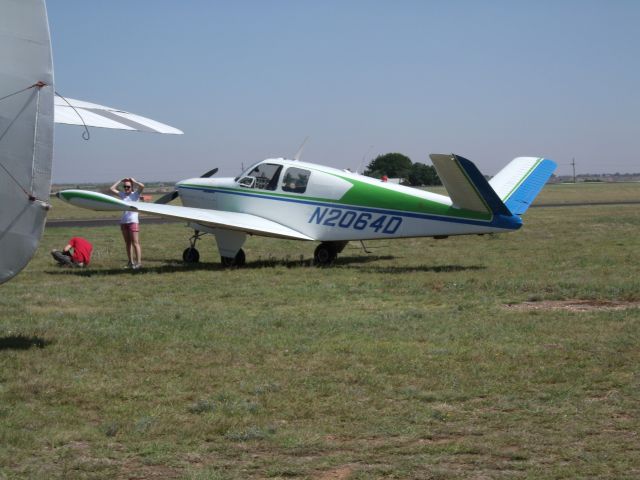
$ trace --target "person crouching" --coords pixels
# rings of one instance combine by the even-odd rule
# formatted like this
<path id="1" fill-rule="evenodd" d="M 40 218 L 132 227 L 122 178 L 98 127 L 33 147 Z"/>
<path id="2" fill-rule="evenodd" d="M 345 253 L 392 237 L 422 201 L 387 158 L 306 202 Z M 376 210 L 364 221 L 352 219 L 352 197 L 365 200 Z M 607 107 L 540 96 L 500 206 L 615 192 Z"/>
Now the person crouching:
<path id="1" fill-rule="evenodd" d="M 85 267 L 90 263 L 93 246 L 89 241 L 81 237 L 72 237 L 62 251 L 53 249 L 50 253 L 56 261 L 61 265 L 65 266 L 80 267 Z"/>

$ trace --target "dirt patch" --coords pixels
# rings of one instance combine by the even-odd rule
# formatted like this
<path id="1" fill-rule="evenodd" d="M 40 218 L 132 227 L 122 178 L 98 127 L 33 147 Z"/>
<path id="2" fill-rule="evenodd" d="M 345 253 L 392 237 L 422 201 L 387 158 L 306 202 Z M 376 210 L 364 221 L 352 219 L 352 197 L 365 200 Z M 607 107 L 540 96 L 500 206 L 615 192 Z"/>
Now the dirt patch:
<path id="1" fill-rule="evenodd" d="M 624 310 L 634 308 L 640 308 L 640 302 L 636 301 L 615 301 L 593 300 L 561 300 L 553 301 L 549 300 L 547 301 L 524 302 L 516 304 L 508 304 L 504 305 L 505 308 L 522 311 L 541 310 L 563 310 L 577 312 L 599 311 L 606 310 Z"/>
<path id="2" fill-rule="evenodd" d="M 348 479 L 353 472 L 355 468 L 351 465 L 346 465 L 328 471 L 323 473 L 318 476 L 318 480 L 344 480 Z"/>
<path id="3" fill-rule="evenodd" d="M 115 478 L 122 479 L 132 480 L 163 479 L 161 480 L 182 478 L 182 474 L 179 469 L 163 465 L 144 465 L 136 459 L 132 459 L 127 461 L 122 465 L 119 473 Z"/>

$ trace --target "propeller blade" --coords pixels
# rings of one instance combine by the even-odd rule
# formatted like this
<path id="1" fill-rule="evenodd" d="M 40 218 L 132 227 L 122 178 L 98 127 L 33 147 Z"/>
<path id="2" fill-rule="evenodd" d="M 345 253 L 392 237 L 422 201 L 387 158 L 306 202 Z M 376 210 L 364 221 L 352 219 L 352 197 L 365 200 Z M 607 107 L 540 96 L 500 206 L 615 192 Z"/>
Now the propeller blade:
<path id="1" fill-rule="evenodd" d="M 160 204 L 165 204 L 170 202 L 179 196 L 179 192 L 176 190 L 168 193 L 158 199 L 153 203 Z M 203 174 L 200 178 L 208 178 L 216 174 L 219 169 L 215 168 Z"/>
<path id="2" fill-rule="evenodd" d="M 201 174 L 201 178 L 208 178 L 216 174 L 218 170 L 218 168 L 215 168 L 207 172 L 202 175 Z"/>
<path id="3" fill-rule="evenodd" d="M 173 191 L 168 193 L 164 195 L 155 201 L 154 203 L 159 204 L 165 204 L 170 202 L 179 196 L 179 192 L 176 190 Z"/>

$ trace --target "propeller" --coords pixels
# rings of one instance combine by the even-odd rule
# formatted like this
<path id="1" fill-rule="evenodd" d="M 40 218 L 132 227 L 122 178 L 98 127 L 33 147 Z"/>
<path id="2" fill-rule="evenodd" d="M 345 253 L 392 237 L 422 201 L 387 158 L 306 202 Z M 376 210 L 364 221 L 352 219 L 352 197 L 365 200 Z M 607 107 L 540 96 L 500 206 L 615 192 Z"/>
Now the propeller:
<path id="1" fill-rule="evenodd" d="M 174 190 L 164 195 L 155 201 L 154 203 L 159 204 L 165 204 L 170 202 L 179 196 L 178 190 Z"/>
<path id="2" fill-rule="evenodd" d="M 153 203 L 160 204 L 164 204 L 168 203 L 172 201 L 179 196 L 179 192 L 177 190 L 173 190 L 159 198 Z M 218 167 L 208 171 L 199 177 L 201 178 L 210 178 L 218 172 Z"/>
<path id="3" fill-rule="evenodd" d="M 215 168 L 203 174 L 200 178 L 208 178 L 214 175 L 218 172 L 218 168 Z"/>

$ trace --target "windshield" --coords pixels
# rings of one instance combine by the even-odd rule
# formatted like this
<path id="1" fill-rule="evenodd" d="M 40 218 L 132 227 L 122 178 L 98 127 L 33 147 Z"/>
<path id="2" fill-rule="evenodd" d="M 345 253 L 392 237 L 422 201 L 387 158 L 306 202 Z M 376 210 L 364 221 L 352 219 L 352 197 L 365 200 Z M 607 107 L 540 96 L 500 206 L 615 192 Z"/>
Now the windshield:
<path id="1" fill-rule="evenodd" d="M 282 167 L 281 165 L 268 163 L 260 163 L 253 167 L 239 180 L 240 185 L 244 187 L 271 190 L 275 190 L 278 185 L 278 181 Z"/>

